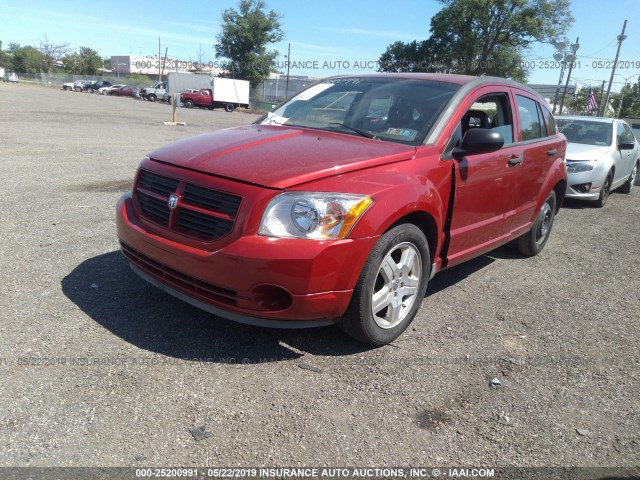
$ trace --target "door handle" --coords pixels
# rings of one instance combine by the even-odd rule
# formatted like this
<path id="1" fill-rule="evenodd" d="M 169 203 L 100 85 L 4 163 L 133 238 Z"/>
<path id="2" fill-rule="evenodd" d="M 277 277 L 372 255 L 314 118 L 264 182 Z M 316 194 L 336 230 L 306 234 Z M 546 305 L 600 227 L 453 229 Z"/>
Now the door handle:
<path id="1" fill-rule="evenodd" d="M 514 156 L 508 160 L 508 165 L 511 166 L 516 166 L 522 163 L 524 159 L 523 156 L 518 157 Z"/>
<path id="2" fill-rule="evenodd" d="M 547 156 L 553 156 L 557 153 L 557 149 L 553 148 L 554 149 L 551 149 L 546 152 L 547 154 Z"/>

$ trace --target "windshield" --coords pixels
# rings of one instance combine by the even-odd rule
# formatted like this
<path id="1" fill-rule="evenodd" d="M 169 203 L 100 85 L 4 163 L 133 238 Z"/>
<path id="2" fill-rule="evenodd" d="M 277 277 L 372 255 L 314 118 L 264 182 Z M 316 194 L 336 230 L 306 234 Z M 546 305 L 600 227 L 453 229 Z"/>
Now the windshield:
<path id="1" fill-rule="evenodd" d="M 329 79 L 309 87 L 274 111 L 269 113 L 261 123 L 265 124 L 293 126 L 340 132 L 404 144 L 417 145 L 422 142 L 449 100 L 460 85 L 437 81 L 395 78 L 350 77 Z"/>
<path id="2" fill-rule="evenodd" d="M 608 123 L 588 121 L 560 119 L 555 118 L 560 132 L 564 134 L 570 143 L 574 143 L 598 146 L 610 146 L 612 141 L 612 125 Z"/>

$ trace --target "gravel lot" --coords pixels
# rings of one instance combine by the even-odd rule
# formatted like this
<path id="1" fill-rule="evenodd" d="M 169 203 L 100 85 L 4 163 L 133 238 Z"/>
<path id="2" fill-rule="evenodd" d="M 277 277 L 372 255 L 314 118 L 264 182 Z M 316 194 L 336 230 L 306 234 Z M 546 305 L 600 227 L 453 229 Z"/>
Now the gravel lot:
<path id="1" fill-rule="evenodd" d="M 0 466 L 435 466 L 640 466 L 640 276 L 636 270 L 640 249 L 640 187 L 628 195 L 614 192 L 603 210 L 571 202 L 560 212 L 545 251 L 535 258 L 523 259 L 510 245 L 436 276 L 429 286 L 428 296 L 413 326 L 393 345 L 373 349 L 355 343 L 334 328 L 297 331 L 271 330 L 240 325 L 213 317 L 154 289 L 131 272 L 118 250 L 114 224 L 115 202 L 130 186 L 137 164 L 147 152 L 170 141 L 221 128 L 250 123 L 256 117 L 247 113 L 178 109 L 178 120 L 188 122 L 186 127 L 164 126 L 172 112 L 168 105 L 22 85 L 0 84 L 0 155 L 2 194 L 0 297 Z M 201 426 L 209 436 L 197 442 L 189 430 Z M 495 376 L 502 380 L 499 388 L 488 385 Z"/>

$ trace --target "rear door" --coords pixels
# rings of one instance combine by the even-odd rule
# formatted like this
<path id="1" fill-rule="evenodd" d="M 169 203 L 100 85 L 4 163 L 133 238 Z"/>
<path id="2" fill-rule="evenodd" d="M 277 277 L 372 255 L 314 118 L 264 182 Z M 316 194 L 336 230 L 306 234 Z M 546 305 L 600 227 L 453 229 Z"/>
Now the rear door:
<path id="1" fill-rule="evenodd" d="M 619 122 L 616 127 L 616 143 L 617 151 L 615 155 L 620 157 L 620 161 L 616 162 L 616 166 L 613 183 L 615 187 L 623 183 L 628 177 L 637 159 L 638 153 L 635 147 L 632 149 L 620 149 L 620 144 L 625 143 L 635 143 L 635 138 L 632 131 L 625 123 Z"/>
<path id="2" fill-rule="evenodd" d="M 514 89 L 514 97 L 517 108 L 518 126 L 516 134 L 516 144 L 521 152 L 521 163 L 512 169 L 516 175 L 515 189 L 512 193 L 514 202 L 511 214 L 511 231 L 522 230 L 527 230 L 535 218 L 541 190 L 548 171 L 555 160 L 563 155 L 562 142 L 556 131 L 555 122 L 546 105 L 542 105 L 537 97 L 524 90 Z"/>

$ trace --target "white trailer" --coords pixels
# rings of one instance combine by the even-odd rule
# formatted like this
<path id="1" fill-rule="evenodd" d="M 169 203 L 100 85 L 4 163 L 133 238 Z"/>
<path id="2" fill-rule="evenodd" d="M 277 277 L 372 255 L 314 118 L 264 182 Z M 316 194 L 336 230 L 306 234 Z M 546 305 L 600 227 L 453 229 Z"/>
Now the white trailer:
<path id="1" fill-rule="evenodd" d="M 223 107 L 228 111 L 232 110 L 239 107 L 249 108 L 249 96 L 250 82 L 245 80 L 241 80 L 218 77 L 211 77 L 211 88 L 213 92 L 213 105 Z"/>

